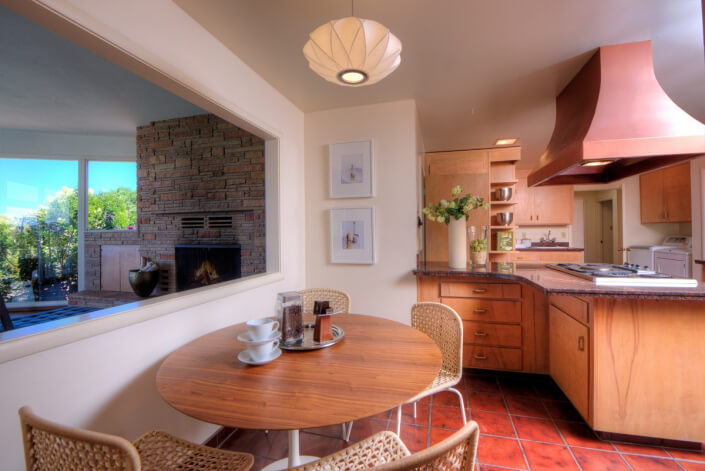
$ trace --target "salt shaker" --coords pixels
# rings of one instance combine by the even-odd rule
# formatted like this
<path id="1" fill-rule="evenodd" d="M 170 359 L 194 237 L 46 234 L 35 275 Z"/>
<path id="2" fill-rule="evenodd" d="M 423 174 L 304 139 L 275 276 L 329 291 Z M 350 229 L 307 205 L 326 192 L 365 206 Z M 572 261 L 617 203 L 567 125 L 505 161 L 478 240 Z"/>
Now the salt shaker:
<path id="1" fill-rule="evenodd" d="M 302 341 L 304 332 L 303 317 L 303 299 L 300 293 L 293 291 L 280 293 L 277 296 L 277 310 L 281 327 L 281 340 L 284 344 L 291 345 Z"/>

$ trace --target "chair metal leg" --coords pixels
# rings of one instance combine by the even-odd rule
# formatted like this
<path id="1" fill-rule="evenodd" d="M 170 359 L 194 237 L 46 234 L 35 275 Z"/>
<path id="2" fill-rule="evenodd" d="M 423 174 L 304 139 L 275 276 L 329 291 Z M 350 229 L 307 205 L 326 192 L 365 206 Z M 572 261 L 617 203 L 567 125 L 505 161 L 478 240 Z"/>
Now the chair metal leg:
<path id="1" fill-rule="evenodd" d="M 349 441 L 353 424 L 353 421 L 351 421 L 346 423 L 342 423 L 343 437 L 342 437 L 345 441 Z"/>
<path id="2" fill-rule="evenodd" d="M 458 396 L 460 403 L 461 412 L 462 414 L 463 424 L 466 424 L 467 422 L 465 408 L 464 400 L 462 395 L 457 389 L 453 388 L 448 388 L 448 391 L 452 391 L 453 392 Z"/>
<path id="3" fill-rule="evenodd" d="M 396 433 L 398 437 L 400 434 L 401 419 L 402 411 L 402 405 L 399 405 L 397 409 L 397 418 Z"/>
<path id="4" fill-rule="evenodd" d="M 417 414 L 417 409 L 416 405 L 417 403 L 415 400 L 413 403 L 413 417 L 416 418 Z"/>

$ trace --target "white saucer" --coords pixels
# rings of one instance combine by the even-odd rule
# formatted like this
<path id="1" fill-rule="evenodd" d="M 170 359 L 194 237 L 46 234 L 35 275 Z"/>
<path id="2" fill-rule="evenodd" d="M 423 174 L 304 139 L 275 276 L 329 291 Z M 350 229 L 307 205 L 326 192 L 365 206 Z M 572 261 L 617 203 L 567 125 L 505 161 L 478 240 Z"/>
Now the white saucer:
<path id="1" fill-rule="evenodd" d="M 280 335 L 278 331 L 273 331 L 271 335 L 267 338 L 259 340 L 252 340 L 247 332 L 241 334 L 237 336 L 237 340 L 244 343 L 249 344 L 254 344 L 252 345 L 260 344 L 272 341 L 278 339 Z"/>
<path id="2" fill-rule="evenodd" d="M 252 365 L 260 365 L 265 364 L 274 360 L 278 358 L 282 353 L 281 349 L 277 348 L 273 350 L 273 351 L 269 358 L 260 361 L 256 361 L 250 357 L 248 350 L 241 351 L 238 355 L 238 360 L 244 363 Z"/>

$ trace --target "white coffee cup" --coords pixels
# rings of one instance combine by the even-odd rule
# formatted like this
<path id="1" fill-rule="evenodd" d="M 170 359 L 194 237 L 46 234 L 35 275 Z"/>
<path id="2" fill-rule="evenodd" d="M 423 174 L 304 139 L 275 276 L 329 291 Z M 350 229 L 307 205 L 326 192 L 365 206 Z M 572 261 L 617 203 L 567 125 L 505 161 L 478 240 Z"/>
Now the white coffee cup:
<path id="1" fill-rule="evenodd" d="M 255 361 L 263 361 L 269 359 L 272 355 L 274 351 L 279 345 L 279 339 L 273 339 L 273 340 L 264 342 L 260 342 L 252 343 L 248 344 L 247 350 L 249 354 L 251 359 Z"/>
<path id="2" fill-rule="evenodd" d="M 247 330 L 251 340 L 263 340 L 269 338 L 275 330 L 279 328 L 279 322 L 268 318 L 261 318 L 259 319 L 254 319 L 246 322 Z"/>

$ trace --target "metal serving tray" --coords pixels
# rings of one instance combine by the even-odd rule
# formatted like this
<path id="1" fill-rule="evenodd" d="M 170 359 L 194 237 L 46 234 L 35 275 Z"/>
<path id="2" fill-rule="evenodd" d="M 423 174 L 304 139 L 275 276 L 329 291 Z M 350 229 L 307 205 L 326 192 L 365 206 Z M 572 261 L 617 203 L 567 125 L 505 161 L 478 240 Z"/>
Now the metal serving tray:
<path id="1" fill-rule="evenodd" d="M 301 351 L 321 349 L 334 345 L 344 338 L 345 333 L 343 329 L 335 325 L 332 325 L 333 338 L 322 342 L 317 342 L 313 340 L 315 325 L 314 323 L 306 323 L 304 326 L 304 332 L 303 339 L 292 344 L 288 345 L 281 341 L 279 347 L 284 350 L 295 351 Z"/>

